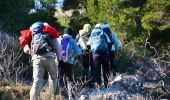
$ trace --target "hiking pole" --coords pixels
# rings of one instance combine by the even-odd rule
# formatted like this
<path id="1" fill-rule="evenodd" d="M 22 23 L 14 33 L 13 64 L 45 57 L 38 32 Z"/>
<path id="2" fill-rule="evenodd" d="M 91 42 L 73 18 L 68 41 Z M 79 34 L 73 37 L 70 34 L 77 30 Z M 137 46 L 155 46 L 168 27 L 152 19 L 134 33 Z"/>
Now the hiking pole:
<path id="1" fill-rule="evenodd" d="M 115 72 L 117 72 L 117 74 L 120 70 L 118 64 L 118 59 L 117 54 L 118 53 L 114 52 L 114 60 Z"/>
<path id="2" fill-rule="evenodd" d="M 55 95 L 58 94 L 59 90 L 59 86 L 60 76 L 59 78 L 60 74 L 59 66 L 59 62 L 56 57 L 55 61 L 56 65 L 56 72 L 57 76 L 56 74 L 55 84 L 55 88 L 54 86 L 55 90 Z"/>

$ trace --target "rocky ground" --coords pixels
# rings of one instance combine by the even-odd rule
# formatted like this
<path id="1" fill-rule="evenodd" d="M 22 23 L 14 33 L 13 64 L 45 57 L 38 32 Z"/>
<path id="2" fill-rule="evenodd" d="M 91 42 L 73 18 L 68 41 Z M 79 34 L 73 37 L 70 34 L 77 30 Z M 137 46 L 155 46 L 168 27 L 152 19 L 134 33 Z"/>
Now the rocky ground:
<path id="1" fill-rule="evenodd" d="M 145 82 L 143 78 L 140 77 L 135 75 L 121 74 L 119 75 L 118 75 L 110 82 L 110 86 L 106 89 L 102 87 L 99 89 L 100 88 L 94 89 L 83 89 L 81 94 L 79 98 L 81 100 L 104 100 L 140 100 L 157 99 L 168 99 L 170 95 L 168 90 L 164 85 L 163 81 L 157 82 L 159 83 L 149 82 Z"/>
<path id="2" fill-rule="evenodd" d="M 109 86 L 108 88 L 104 88 L 104 86 L 102 86 L 99 88 L 92 89 L 88 88 L 80 88 L 82 89 L 76 92 L 79 92 L 74 94 L 76 94 L 74 99 L 79 100 L 141 100 L 166 99 L 170 98 L 170 94 L 169 89 L 162 80 L 158 82 L 149 82 L 145 81 L 142 77 L 136 75 L 124 74 L 120 74 L 115 77 L 111 79 L 110 80 Z M 16 87 L 12 86 L 5 86 L 0 88 L 0 100 L 29 100 L 29 94 L 30 86 L 20 86 Z M 46 89 L 42 89 L 41 91 L 41 95 L 40 100 L 49 100 L 48 97 L 47 91 Z M 55 100 L 64 100 L 65 98 L 58 95 L 56 97 L 57 99 Z"/>

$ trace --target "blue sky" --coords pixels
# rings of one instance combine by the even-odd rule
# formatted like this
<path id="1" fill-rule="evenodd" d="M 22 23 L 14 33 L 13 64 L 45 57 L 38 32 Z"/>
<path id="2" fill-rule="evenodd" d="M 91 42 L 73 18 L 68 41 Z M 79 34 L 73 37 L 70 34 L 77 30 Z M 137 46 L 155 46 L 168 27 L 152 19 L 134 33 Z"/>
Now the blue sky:
<path id="1" fill-rule="evenodd" d="M 62 5 L 64 1 L 65 0 L 57 0 L 57 3 L 55 4 L 57 9 L 59 7 L 61 6 L 62 6 Z M 41 7 L 41 5 L 39 1 L 40 0 L 35 0 L 36 7 Z"/>
<path id="2" fill-rule="evenodd" d="M 56 3 L 57 7 L 63 6 L 62 5 L 64 1 L 65 0 L 58 0 L 58 1 L 57 5 Z"/>
<path id="3" fill-rule="evenodd" d="M 62 6 L 62 5 L 64 1 L 65 0 L 58 0 L 56 4 L 54 5 L 56 5 L 56 9 Z M 40 4 L 39 0 L 35 0 L 36 9 L 37 8 L 41 8 L 41 4 Z M 29 13 L 30 14 L 36 12 L 35 9 L 31 9 Z"/>

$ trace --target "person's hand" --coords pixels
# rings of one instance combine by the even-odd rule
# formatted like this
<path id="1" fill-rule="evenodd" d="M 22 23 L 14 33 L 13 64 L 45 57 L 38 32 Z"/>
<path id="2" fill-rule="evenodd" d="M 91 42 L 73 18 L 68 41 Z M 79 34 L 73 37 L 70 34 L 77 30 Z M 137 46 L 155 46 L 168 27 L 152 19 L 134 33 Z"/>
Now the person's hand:
<path id="1" fill-rule="evenodd" d="M 87 53 L 89 52 L 89 49 L 87 48 L 86 47 L 84 51 Z"/>
<path id="2" fill-rule="evenodd" d="M 91 46 L 89 45 L 87 45 L 87 49 L 90 50 L 91 48 Z"/>
<path id="3" fill-rule="evenodd" d="M 31 53 L 31 51 L 29 47 L 29 45 L 25 45 L 24 49 L 23 47 L 24 53 L 29 54 Z"/>
<path id="4" fill-rule="evenodd" d="M 78 57 L 79 62 L 82 64 L 82 56 L 80 54 Z"/>
<path id="5" fill-rule="evenodd" d="M 63 60 L 60 60 L 59 63 L 59 67 L 61 67 L 63 63 Z"/>

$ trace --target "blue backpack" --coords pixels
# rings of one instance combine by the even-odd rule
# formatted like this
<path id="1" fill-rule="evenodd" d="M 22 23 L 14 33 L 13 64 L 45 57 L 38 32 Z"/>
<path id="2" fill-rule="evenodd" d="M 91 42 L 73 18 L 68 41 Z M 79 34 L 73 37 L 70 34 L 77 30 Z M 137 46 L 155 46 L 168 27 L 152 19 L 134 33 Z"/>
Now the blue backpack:
<path id="1" fill-rule="evenodd" d="M 35 22 L 30 28 L 31 32 L 32 30 L 32 34 L 31 49 L 31 54 L 39 54 L 39 55 L 52 51 L 54 51 L 53 47 L 55 47 L 51 44 L 53 44 L 51 40 L 52 39 L 49 35 L 49 34 L 42 33 L 42 28 L 44 24 L 42 23 L 44 22 Z"/>
<path id="2" fill-rule="evenodd" d="M 91 49 L 95 52 L 107 52 L 105 51 L 109 50 L 107 42 L 106 37 L 104 33 L 100 28 L 97 28 L 93 30 L 91 34 L 91 39 L 92 43 L 91 41 L 92 45 L 91 43 Z"/>
<path id="3" fill-rule="evenodd" d="M 63 62 L 67 62 L 72 56 L 72 50 L 70 44 L 71 46 L 70 41 L 71 38 L 66 36 L 60 36 L 60 38 L 58 38 L 59 44 L 60 42 L 61 50 L 62 58 Z"/>

